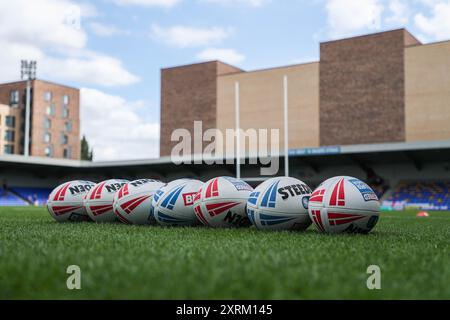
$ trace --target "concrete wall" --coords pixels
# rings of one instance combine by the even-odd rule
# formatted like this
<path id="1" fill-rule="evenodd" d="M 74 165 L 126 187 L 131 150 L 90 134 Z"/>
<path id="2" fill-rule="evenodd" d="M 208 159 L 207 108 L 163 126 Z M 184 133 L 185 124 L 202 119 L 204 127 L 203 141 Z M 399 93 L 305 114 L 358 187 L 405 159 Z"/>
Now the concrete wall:
<path id="1" fill-rule="evenodd" d="M 437 43 L 427 45 L 410 47 L 405 49 L 405 83 L 406 93 L 405 98 L 406 102 L 405 107 L 406 141 L 413 141 L 442 140 L 450 139 L 450 41 Z"/>
<path id="2" fill-rule="evenodd" d="M 235 129 L 235 82 L 239 82 L 240 92 L 240 126 L 243 130 L 252 129 L 278 129 L 280 137 L 280 149 L 284 147 L 283 94 L 283 76 L 288 76 L 289 132 L 289 148 L 315 147 L 319 145 L 319 63 L 312 63 L 278 68 L 219 76 L 218 80 L 217 119 L 217 128 L 223 132 L 227 129 Z"/>

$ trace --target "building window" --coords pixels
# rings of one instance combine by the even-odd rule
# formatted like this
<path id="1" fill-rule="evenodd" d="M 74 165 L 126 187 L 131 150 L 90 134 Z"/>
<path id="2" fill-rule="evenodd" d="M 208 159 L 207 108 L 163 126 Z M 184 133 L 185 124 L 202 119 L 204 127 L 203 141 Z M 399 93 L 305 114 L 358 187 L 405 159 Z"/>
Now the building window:
<path id="1" fill-rule="evenodd" d="M 61 137 L 61 144 L 65 145 L 68 144 L 68 136 L 64 134 L 62 134 Z"/>
<path id="2" fill-rule="evenodd" d="M 44 135 L 44 142 L 46 143 L 50 143 L 51 141 L 51 134 L 48 132 L 47 131 Z"/>
<path id="3" fill-rule="evenodd" d="M 14 146 L 12 145 L 5 145 L 4 148 L 4 154 L 14 154 Z"/>
<path id="4" fill-rule="evenodd" d="M 13 105 L 17 105 L 19 102 L 19 90 L 12 90 L 10 93 L 10 104 Z"/>
<path id="5" fill-rule="evenodd" d="M 63 104 L 64 106 L 68 106 L 69 102 L 69 96 L 67 95 L 63 95 Z"/>
<path id="6" fill-rule="evenodd" d="M 55 109 L 53 105 L 48 105 L 46 109 L 46 114 L 50 116 L 53 116 L 55 111 L 54 109 Z"/>
<path id="7" fill-rule="evenodd" d="M 15 126 L 15 116 L 6 116 L 5 119 L 5 123 L 7 127 L 9 127 L 14 128 Z"/>
<path id="8" fill-rule="evenodd" d="M 69 148 L 64 148 L 63 153 L 63 157 L 66 158 L 71 158 L 71 149 Z"/>
<path id="9" fill-rule="evenodd" d="M 46 102 L 50 102 L 52 99 L 52 92 L 50 91 L 46 91 L 44 94 L 44 99 Z"/>
<path id="10" fill-rule="evenodd" d="M 52 157 L 53 153 L 53 149 L 52 146 L 46 146 L 44 150 L 45 156 L 50 157 Z"/>
<path id="11" fill-rule="evenodd" d="M 11 130 L 6 130 L 5 133 L 5 141 L 12 142 L 14 142 L 15 138 L 15 132 Z"/>
<path id="12" fill-rule="evenodd" d="M 63 112 L 62 117 L 64 118 L 68 118 L 69 116 L 69 109 L 67 107 L 63 107 Z"/>
<path id="13" fill-rule="evenodd" d="M 46 129 L 50 129 L 51 127 L 51 119 L 47 118 L 45 118 L 44 121 L 44 126 Z"/>
<path id="14" fill-rule="evenodd" d="M 66 121 L 68 122 L 65 122 L 64 127 L 66 132 L 71 132 L 72 130 L 72 123 L 70 121 Z"/>

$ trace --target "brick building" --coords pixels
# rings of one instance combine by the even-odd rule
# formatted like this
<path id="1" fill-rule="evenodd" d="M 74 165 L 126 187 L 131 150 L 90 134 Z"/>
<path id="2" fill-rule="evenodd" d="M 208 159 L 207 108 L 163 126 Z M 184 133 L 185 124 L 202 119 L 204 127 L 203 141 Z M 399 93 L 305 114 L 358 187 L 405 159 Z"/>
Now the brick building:
<path id="1" fill-rule="evenodd" d="M 194 120 L 203 120 L 203 129 L 216 128 L 222 130 L 235 128 L 235 84 L 239 83 L 240 117 L 240 127 L 245 130 L 251 128 L 280 129 L 280 147 L 284 146 L 283 129 L 283 78 L 288 78 L 289 132 L 289 149 L 296 149 L 326 146 L 392 142 L 450 140 L 450 41 L 427 44 L 422 44 L 404 28 L 391 31 L 320 43 L 320 61 L 315 62 L 255 71 L 244 71 L 218 61 L 214 61 L 164 69 L 161 72 L 161 121 L 160 156 L 168 156 L 176 142 L 170 142 L 173 129 L 184 128 L 191 130 Z"/>
<path id="2" fill-rule="evenodd" d="M 30 155 L 35 156 L 74 159 L 80 159 L 79 116 L 79 103 L 80 95 L 78 89 L 41 80 L 31 80 L 31 112 L 30 135 Z M 10 83 L 0 84 L 0 130 L 2 135 L 0 141 L 0 154 L 24 154 L 25 116 L 26 90 L 26 81 L 19 81 Z"/>

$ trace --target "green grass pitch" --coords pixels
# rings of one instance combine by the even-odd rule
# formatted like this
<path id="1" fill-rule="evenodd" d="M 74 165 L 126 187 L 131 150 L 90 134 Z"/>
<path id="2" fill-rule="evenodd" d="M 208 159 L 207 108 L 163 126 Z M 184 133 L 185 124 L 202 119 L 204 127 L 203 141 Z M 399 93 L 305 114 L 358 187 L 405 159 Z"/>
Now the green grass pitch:
<path id="1" fill-rule="evenodd" d="M 450 299 L 450 212 L 432 212 L 430 218 L 415 218 L 415 212 L 383 213 L 374 231 L 368 235 L 321 235 L 312 227 L 305 232 L 263 232 L 255 229 L 225 230 L 198 228 L 139 227 L 116 224 L 73 223 L 69 224 L 57 224 L 43 208 L 0 208 L 0 299 L 266 299 Z M 68 290 L 66 286 L 66 267 L 74 264 L 81 267 L 81 290 Z M 367 290 L 367 267 L 374 264 L 381 267 L 381 290 Z"/>

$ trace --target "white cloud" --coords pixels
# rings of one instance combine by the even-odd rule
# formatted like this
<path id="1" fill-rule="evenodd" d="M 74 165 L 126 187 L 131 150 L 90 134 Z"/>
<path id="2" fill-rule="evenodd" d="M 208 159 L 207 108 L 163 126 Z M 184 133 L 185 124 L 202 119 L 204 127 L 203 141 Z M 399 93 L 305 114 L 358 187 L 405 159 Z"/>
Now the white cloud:
<path id="1" fill-rule="evenodd" d="M 80 93 L 81 97 L 80 105 L 81 129 L 81 134 L 85 134 L 94 151 L 94 161 L 105 160 L 136 159 L 159 157 L 159 124 L 143 120 L 137 113 L 139 109 L 145 107 L 145 104 L 141 101 L 130 102 L 119 96 L 111 95 L 95 89 L 87 88 L 82 88 Z"/>
<path id="2" fill-rule="evenodd" d="M 87 50 L 87 36 L 82 26 L 81 19 L 86 16 L 91 17 L 97 14 L 95 7 L 88 5 L 79 6 L 68 0 L 15 0 L 15 1 L 0 1 L 0 53 L 0 81 L 10 81 L 17 80 L 19 76 L 19 64 L 21 59 L 33 59 L 38 61 L 38 77 L 59 81 L 72 81 L 109 86 L 116 85 L 125 85 L 137 82 L 138 77 L 130 73 L 117 58 Z"/>
<path id="3" fill-rule="evenodd" d="M 12 43 L 4 41 L 0 39 L 0 60 L 0 82 L 18 81 L 20 74 L 20 61 L 21 59 L 42 61 L 44 54 L 40 49 L 34 46 L 24 44 Z M 41 69 L 40 63 L 39 61 L 38 69 Z"/>
<path id="4" fill-rule="evenodd" d="M 218 60 L 231 64 L 237 64 L 245 60 L 245 56 L 244 55 L 237 52 L 233 49 L 213 48 L 207 48 L 199 53 L 197 56 L 198 59 L 206 61 L 213 60 Z"/>
<path id="5" fill-rule="evenodd" d="M 166 28 L 161 27 L 158 25 L 152 25 L 151 32 L 152 37 L 173 46 L 181 48 L 209 45 L 221 42 L 224 39 L 228 37 L 232 30 L 226 30 L 220 27 L 202 28 L 193 27 L 178 25 Z"/>
<path id="6" fill-rule="evenodd" d="M 69 1 L 61 0 L 36 0 L 32 1 L 20 0 L 15 1 L 0 1 L 0 39 L 10 42 L 23 43 L 36 46 L 53 46 L 69 48 L 81 48 L 85 46 L 87 38 L 83 30 L 77 27 L 78 26 L 81 13 L 81 9 Z M 72 21 L 77 25 L 74 28 Z"/>
<path id="7" fill-rule="evenodd" d="M 388 7 L 390 14 L 390 16 L 386 18 L 386 22 L 403 26 L 407 24 L 409 19 L 409 8 L 407 2 L 403 0 L 391 0 L 389 3 Z"/>
<path id="8" fill-rule="evenodd" d="M 127 35 L 131 33 L 127 30 L 123 30 L 115 26 L 101 23 L 97 22 L 90 22 L 89 26 L 93 33 L 101 37 L 109 37 L 117 35 Z"/>
<path id="9" fill-rule="evenodd" d="M 181 1 L 179 0 L 113 0 L 116 4 L 124 6 L 133 6 L 152 7 L 172 7 Z"/>
<path id="10" fill-rule="evenodd" d="M 83 52 L 83 55 L 79 56 L 59 58 L 47 55 L 37 47 L 14 43 L 5 43 L 0 40 L 0 47 L 6 50 L 0 50 L 0 64 L 2 68 L 0 75 L 0 82 L 16 81 L 19 77 L 20 63 L 20 59 L 36 60 L 38 64 L 38 78 L 62 81 L 74 81 L 82 83 L 87 83 L 105 86 L 117 86 L 133 84 L 139 81 L 139 78 L 126 70 L 122 65 L 121 61 L 115 58 L 109 56 L 91 52 Z"/>
<path id="11" fill-rule="evenodd" d="M 101 15 L 97 10 L 95 6 L 89 3 L 85 2 L 82 2 L 77 4 L 78 8 L 79 7 L 81 14 L 82 17 L 85 18 L 92 18 Z"/>
<path id="12" fill-rule="evenodd" d="M 360 0 L 356 1 L 352 0 L 328 0 L 326 4 L 326 8 L 328 19 L 329 35 L 334 38 L 354 35 L 355 32 L 359 32 L 365 30 L 378 30 L 381 26 L 381 16 L 384 8 L 379 0 Z"/>
<path id="13" fill-rule="evenodd" d="M 422 13 L 419 13 L 414 16 L 415 25 L 421 32 L 424 36 L 430 37 L 434 40 L 444 40 L 450 38 L 450 1 L 433 1 L 435 2 L 426 1 L 425 4 L 429 6 L 431 13 L 428 17 Z"/>
<path id="14" fill-rule="evenodd" d="M 45 75 L 78 82 L 95 84 L 105 86 L 117 86 L 133 84 L 139 81 L 139 78 L 126 70 L 122 65 L 121 61 L 115 58 L 105 55 L 94 53 L 88 53 L 83 56 L 77 57 L 70 57 L 63 59 L 52 58 L 48 57 L 43 60 L 42 74 Z"/>
<path id="15" fill-rule="evenodd" d="M 267 0 L 202 0 L 202 2 L 217 3 L 217 4 L 226 5 L 231 5 L 242 4 L 254 7 L 260 7 L 267 3 L 269 1 Z"/>

